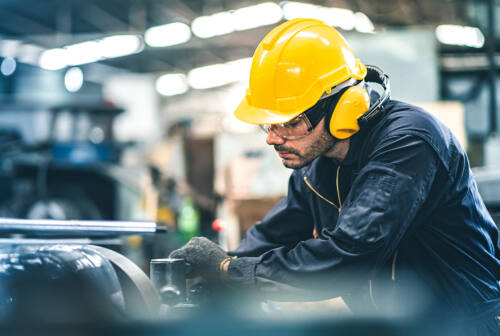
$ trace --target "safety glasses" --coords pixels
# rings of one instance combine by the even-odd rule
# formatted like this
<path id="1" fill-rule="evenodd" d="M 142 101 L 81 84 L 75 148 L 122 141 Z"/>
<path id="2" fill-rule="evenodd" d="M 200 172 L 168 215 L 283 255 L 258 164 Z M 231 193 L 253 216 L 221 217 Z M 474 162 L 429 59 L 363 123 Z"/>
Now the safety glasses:
<path id="1" fill-rule="evenodd" d="M 261 129 L 267 134 L 272 131 L 275 134 L 283 139 L 290 140 L 303 138 L 304 137 L 311 133 L 314 127 L 311 124 L 307 116 L 303 113 L 298 116 L 290 121 L 286 123 L 278 124 L 270 124 L 260 125 Z"/>
<path id="2" fill-rule="evenodd" d="M 276 135 L 286 140 L 290 140 L 299 139 L 309 135 L 316 126 L 325 115 L 328 110 L 332 111 L 345 89 L 363 82 L 354 79 L 356 78 L 352 78 L 334 87 L 329 93 L 325 93 L 316 104 L 289 122 L 280 124 L 267 124 L 259 125 L 262 130 L 267 134 L 272 131 Z"/>
<path id="3" fill-rule="evenodd" d="M 302 138 L 310 134 L 326 113 L 328 100 L 324 99 L 295 118 L 288 122 L 280 124 L 268 124 L 260 125 L 261 129 L 267 134 L 272 131 L 275 134 L 285 140 L 293 140 Z"/>

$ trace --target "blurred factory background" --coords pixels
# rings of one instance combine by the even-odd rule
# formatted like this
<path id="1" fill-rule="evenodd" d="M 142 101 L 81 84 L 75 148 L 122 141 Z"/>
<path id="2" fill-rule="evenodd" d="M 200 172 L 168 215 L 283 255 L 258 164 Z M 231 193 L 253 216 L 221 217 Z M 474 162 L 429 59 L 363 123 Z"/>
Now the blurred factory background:
<path id="1" fill-rule="evenodd" d="M 285 193 L 289 174 L 271 148 L 267 148 L 264 135 L 256 128 L 240 123 L 231 114 L 245 93 L 252 54 L 263 36 L 281 22 L 298 17 L 318 18 L 337 28 L 343 33 L 362 62 L 379 66 L 391 77 L 393 98 L 423 106 L 450 126 L 467 150 L 482 194 L 493 216 L 500 224 L 500 85 L 498 81 L 500 0 L 391 0 L 255 1 L 195 0 L 2 0 L 0 6 L 0 210 L 3 217 L 69 219 L 151 220 L 169 226 L 170 234 L 157 238 L 128 237 L 123 250 L 140 265 L 155 257 L 162 257 L 194 235 L 204 235 L 217 240 L 225 247 L 234 248 L 248 227 L 261 218 Z"/>

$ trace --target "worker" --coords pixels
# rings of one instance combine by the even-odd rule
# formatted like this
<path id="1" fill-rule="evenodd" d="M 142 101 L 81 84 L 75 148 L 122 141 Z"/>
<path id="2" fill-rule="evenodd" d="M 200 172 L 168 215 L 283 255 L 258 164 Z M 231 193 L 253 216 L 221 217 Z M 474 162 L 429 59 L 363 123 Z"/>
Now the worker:
<path id="1" fill-rule="evenodd" d="M 348 44 L 338 31 L 320 21 L 311 19 L 296 19 L 281 24 L 266 35 L 254 53 L 250 75 L 249 89 L 234 113 L 237 118 L 247 123 L 260 125 L 267 134 L 267 144 L 273 146 L 285 166 L 294 170 L 289 180 L 288 193 L 262 220 L 249 229 L 243 242 L 234 252 L 227 253 L 214 243 L 204 238 L 195 238 L 170 256 L 185 258 L 192 266 L 194 275 L 223 279 L 230 284 L 254 289 L 264 297 L 277 300 L 318 299 L 342 296 L 353 312 L 381 314 L 385 316 L 423 316 L 440 318 L 453 317 L 464 329 L 483 335 L 499 334 L 500 294 L 500 255 L 497 244 L 498 230 L 479 195 L 466 154 L 450 130 L 423 109 L 391 98 L 388 77 L 379 68 L 365 65 L 354 56 Z"/>

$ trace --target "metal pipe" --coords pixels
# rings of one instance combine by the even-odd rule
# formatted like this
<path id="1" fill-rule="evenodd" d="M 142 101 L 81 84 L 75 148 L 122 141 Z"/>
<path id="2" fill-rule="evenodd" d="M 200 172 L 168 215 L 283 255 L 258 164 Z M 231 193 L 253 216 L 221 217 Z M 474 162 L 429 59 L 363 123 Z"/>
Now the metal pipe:
<path id="1" fill-rule="evenodd" d="M 143 234 L 165 232 L 167 231 L 165 226 L 158 226 L 155 222 L 147 221 L 115 221 L 93 220 L 63 220 L 41 219 L 0 218 L 0 233 L 21 233 L 34 234 L 39 233 L 43 234 L 74 235 L 106 235 L 113 234 L 126 235 Z"/>
<path id="2" fill-rule="evenodd" d="M 495 135 L 498 131 L 496 87 L 496 72 L 495 49 L 496 40 L 495 35 L 495 8 L 495 0 L 488 0 L 488 24 L 487 53 L 489 62 L 490 72 L 489 70 L 490 93 L 490 135 Z"/>

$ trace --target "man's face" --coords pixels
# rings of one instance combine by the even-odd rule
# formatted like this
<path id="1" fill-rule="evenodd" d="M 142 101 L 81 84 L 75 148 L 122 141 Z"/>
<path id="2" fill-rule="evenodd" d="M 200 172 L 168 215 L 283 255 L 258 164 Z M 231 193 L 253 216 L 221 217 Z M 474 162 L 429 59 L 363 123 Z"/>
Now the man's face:
<path id="1" fill-rule="evenodd" d="M 338 141 L 325 130 L 323 118 L 315 127 L 310 134 L 302 138 L 290 140 L 288 139 L 283 139 L 272 131 L 269 132 L 266 141 L 268 145 L 273 145 L 278 154 L 282 160 L 284 166 L 288 168 L 297 169 L 301 168 L 311 162 L 317 157 L 330 151 Z"/>

